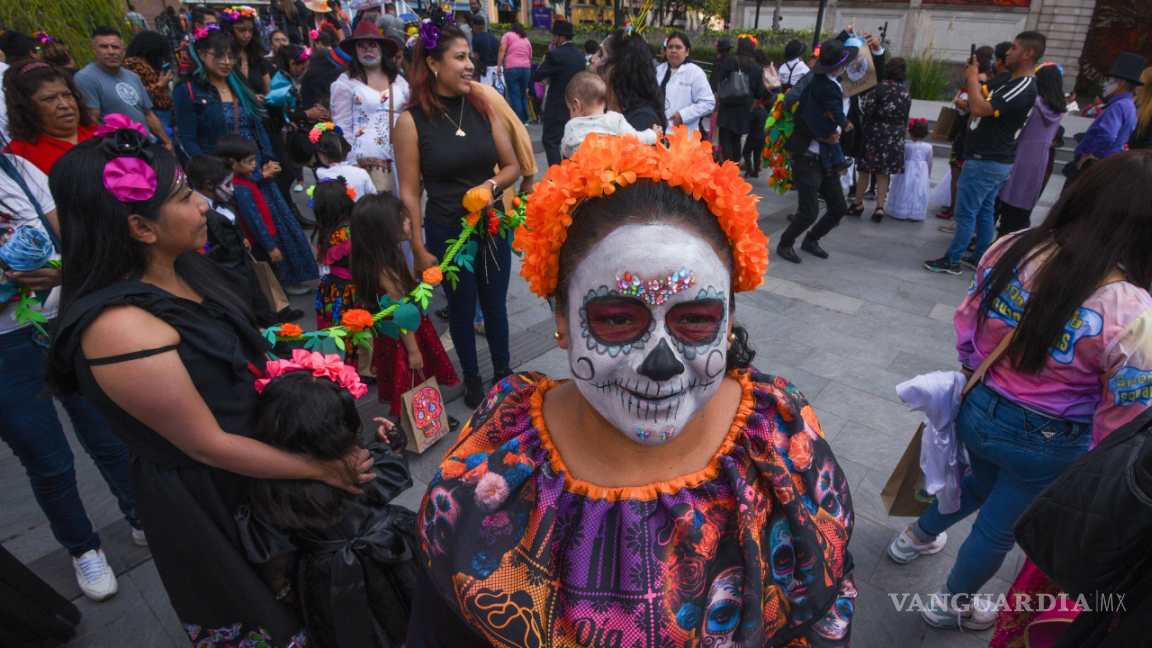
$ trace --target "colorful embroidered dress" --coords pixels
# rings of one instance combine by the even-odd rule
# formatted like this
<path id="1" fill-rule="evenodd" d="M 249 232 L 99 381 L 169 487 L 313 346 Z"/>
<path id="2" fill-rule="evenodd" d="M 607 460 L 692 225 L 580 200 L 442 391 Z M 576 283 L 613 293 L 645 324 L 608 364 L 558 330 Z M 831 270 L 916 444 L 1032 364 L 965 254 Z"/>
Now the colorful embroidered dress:
<path id="1" fill-rule="evenodd" d="M 328 245 L 318 259 L 322 271 L 327 267 L 327 271 L 317 285 L 315 305 L 317 328 L 322 329 L 339 325 L 345 310 L 362 307 L 358 304 L 355 286 L 351 277 L 348 257 L 351 245 L 349 228 L 345 226 L 332 234 Z M 358 345 L 348 340 L 345 350 L 345 362 L 357 367 Z"/>
<path id="2" fill-rule="evenodd" d="M 731 373 L 744 391 L 737 415 L 723 444 L 705 470 L 670 481 L 632 488 L 602 488 L 571 477 L 550 438 L 542 414 L 544 393 L 558 384 L 534 372 L 515 375 L 499 383 L 472 418 L 434 476 L 420 513 L 421 542 L 439 600 L 477 634 L 495 646 L 596 646 L 635 647 L 748 645 L 847 646 L 855 596 L 851 558 L 846 549 L 853 522 L 849 490 L 810 406 L 794 386 L 783 379 L 744 370 Z M 436 609 L 413 610 L 413 627 L 436 616 Z"/>

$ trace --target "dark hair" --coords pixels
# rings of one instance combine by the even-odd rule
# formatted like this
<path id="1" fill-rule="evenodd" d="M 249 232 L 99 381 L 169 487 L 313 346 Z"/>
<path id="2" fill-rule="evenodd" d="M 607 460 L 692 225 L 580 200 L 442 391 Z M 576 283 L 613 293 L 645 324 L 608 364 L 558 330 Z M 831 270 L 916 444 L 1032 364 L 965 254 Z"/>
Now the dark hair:
<path id="1" fill-rule="evenodd" d="M 340 161 L 345 160 L 351 150 L 351 147 L 343 136 L 333 131 L 329 130 L 322 133 L 318 139 L 316 146 L 316 153 L 323 155 L 331 160 Z"/>
<path id="2" fill-rule="evenodd" d="M 412 77 L 409 81 L 410 93 L 409 106 L 417 106 L 423 110 L 429 121 L 435 122 L 443 114 L 444 106 L 434 89 L 436 80 L 429 66 L 429 59 L 441 61 L 450 46 L 458 40 L 466 40 L 464 34 L 453 24 L 448 24 L 440 30 L 440 36 L 436 45 L 431 51 L 426 49 L 421 38 L 416 38 L 413 54 Z M 481 90 L 474 85 L 465 97 L 475 110 L 485 119 L 489 119 L 489 106 Z"/>
<path id="3" fill-rule="evenodd" d="M 653 108 L 657 116 L 664 115 L 664 103 L 657 80 L 653 63 L 654 55 L 648 43 L 641 36 L 630 36 L 622 29 L 617 29 L 605 42 L 607 57 L 604 62 L 605 69 L 609 70 L 607 82 L 609 87 L 610 97 L 614 97 L 619 112 L 626 112 L 648 104 Z"/>
<path id="4" fill-rule="evenodd" d="M 589 55 L 594 54 L 599 51 L 600 47 L 599 43 L 593 39 L 587 39 L 584 45 L 584 52 Z"/>
<path id="5" fill-rule="evenodd" d="M 205 24 L 204 18 L 209 15 L 216 17 L 216 12 L 208 7 L 202 6 L 197 6 L 192 9 L 190 15 L 194 25 L 198 24 L 202 25 Z"/>
<path id="6" fill-rule="evenodd" d="M 527 33 L 524 27 L 519 20 L 512 22 L 511 31 L 521 38 L 527 38 Z"/>
<path id="7" fill-rule="evenodd" d="M 164 63 L 171 61 L 172 53 L 168 38 L 155 31 L 146 30 L 135 35 L 128 46 L 124 56 L 139 58 L 149 65 L 153 70 L 159 73 Z"/>
<path id="8" fill-rule="evenodd" d="M 57 81 L 64 83 L 76 102 L 79 126 L 91 126 L 97 123 L 90 114 L 84 97 L 75 84 L 72 75 L 57 66 L 40 66 L 24 71 L 25 67 L 39 63 L 33 59 L 26 59 L 12 65 L 3 77 L 4 98 L 8 115 L 8 130 L 12 140 L 36 144 L 43 131 L 41 109 L 33 99 L 33 95 L 45 84 Z"/>
<path id="9" fill-rule="evenodd" d="M 912 137 L 920 139 L 924 139 L 928 135 L 929 131 L 927 120 L 914 120 L 909 128 L 909 132 Z"/>
<path id="10" fill-rule="evenodd" d="M 24 60 L 30 58 L 30 53 L 36 50 L 40 45 L 38 41 L 20 32 L 13 30 L 7 30 L 0 34 L 0 49 L 4 54 L 9 65 L 11 65 Z"/>
<path id="11" fill-rule="evenodd" d="M 1050 110 L 1059 114 L 1066 113 L 1067 105 L 1064 99 L 1062 85 L 1062 75 L 1058 67 L 1051 65 L 1038 68 L 1035 74 L 1038 96 Z"/>
<path id="12" fill-rule="evenodd" d="M 179 167 L 175 155 L 160 146 L 151 144 L 146 136 L 131 129 L 121 129 L 105 137 L 94 137 L 76 145 L 55 163 L 49 177 L 49 187 L 55 199 L 60 226 L 62 273 L 59 316 L 65 318 L 71 306 L 86 295 L 123 281 L 139 279 L 148 270 L 151 254 L 149 246 L 133 238 L 129 231 L 129 215 L 135 214 L 153 222 L 160 218 L 162 205 L 176 195 L 176 172 Z M 113 157 L 113 141 L 118 149 L 125 146 L 151 152 L 149 164 L 155 171 L 157 180 L 155 194 L 147 200 L 127 204 L 116 198 L 99 182 L 91 179 L 101 177 L 105 166 Z M 194 250 L 178 257 L 175 264 L 176 274 L 199 295 L 215 301 L 255 325 L 251 311 L 226 281 L 215 264 Z M 60 344 L 60 336 L 53 336 L 49 357 L 48 383 L 59 395 L 70 395 L 79 391 L 71 357 Z"/>
<path id="13" fill-rule="evenodd" d="M 384 43 L 378 43 L 381 51 L 381 71 L 387 75 L 390 83 L 394 83 L 399 74 L 399 70 L 393 56 L 387 55 L 387 50 Z M 357 55 L 353 54 L 347 65 L 347 74 L 350 79 L 357 79 L 366 84 L 367 84 L 367 75 L 366 70 L 359 60 Z"/>
<path id="14" fill-rule="evenodd" d="M 257 401 L 252 438 L 277 448 L 323 461 L 343 459 L 357 444 L 363 427 L 352 393 L 326 377 L 316 377 L 309 371 L 293 371 L 274 378 L 265 387 Z M 277 527 L 292 529 L 331 527 L 345 516 L 347 502 L 354 495 L 314 480 L 250 479 L 247 491 L 253 513 Z"/>
<path id="15" fill-rule="evenodd" d="M 98 37 L 109 36 L 115 36 L 122 39 L 120 32 L 114 28 L 106 25 L 100 25 L 93 30 L 91 37 L 93 40 Z"/>
<path id="16" fill-rule="evenodd" d="M 211 87 L 209 76 L 200 58 L 200 53 L 211 52 L 216 58 L 233 51 L 233 42 L 232 36 L 221 30 L 209 30 L 208 35 L 195 41 L 192 47 L 188 50 L 193 63 L 189 72 L 189 77 L 207 88 Z M 261 120 L 267 116 L 267 110 L 240 75 L 239 66 L 235 66 L 230 72 L 227 78 L 227 82 L 232 92 L 239 98 L 242 108 L 255 120 Z"/>
<path id="17" fill-rule="evenodd" d="M 739 60 L 739 64 L 743 67 L 754 63 L 754 57 L 755 45 L 751 39 L 745 37 L 741 37 L 737 39 L 736 56 Z"/>
<path id="18" fill-rule="evenodd" d="M 127 3 L 127 8 L 128 6 L 129 11 L 135 11 L 135 8 L 132 3 Z"/>
<path id="19" fill-rule="evenodd" d="M 52 65 L 59 67 L 66 67 L 73 63 L 71 54 L 67 45 L 58 38 L 42 45 L 40 49 L 41 53 L 41 60 Z"/>
<path id="20" fill-rule="evenodd" d="M 284 30 L 280 29 L 273 29 L 269 34 L 270 42 L 275 34 L 280 34 L 286 37 L 287 39 L 288 35 Z"/>
<path id="21" fill-rule="evenodd" d="M 238 134 L 230 134 L 222 137 L 216 142 L 214 149 L 215 155 L 225 159 L 238 162 L 243 160 L 250 156 L 259 155 L 259 149 L 257 143 L 253 140 Z"/>
<path id="22" fill-rule="evenodd" d="M 758 48 L 754 50 L 753 57 L 757 65 L 761 66 L 762 68 L 770 63 L 767 53 L 762 49 Z"/>
<path id="23" fill-rule="evenodd" d="M 351 233 L 350 270 L 360 301 L 371 310 L 376 311 L 377 295 L 383 291 L 379 281 L 379 273 L 384 270 L 406 291 L 410 291 L 416 286 L 408 270 L 407 261 L 399 247 L 403 237 L 403 221 L 410 218 L 407 209 L 399 198 L 388 192 L 365 196 L 357 201 L 351 213 L 350 228 Z"/>
<path id="24" fill-rule="evenodd" d="M 1003 64 L 1006 60 L 1006 55 L 1012 44 L 1010 41 L 1005 41 L 997 44 L 994 49 L 994 56 L 997 62 Z"/>
<path id="25" fill-rule="evenodd" d="M 331 23 L 324 23 L 319 30 L 320 34 L 318 40 L 321 46 L 329 49 L 333 48 L 339 39 L 334 27 Z"/>
<path id="26" fill-rule="evenodd" d="M 981 46 L 975 50 L 975 56 L 978 68 L 978 73 L 989 75 L 993 74 L 995 70 L 995 66 L 994 62 L 996 50 L 990 46 Z"/>
<path id="27" fill-rule="evenodd" d="M 1016 38 L 1024 49 L 1032 50 L 1034 55 L 1033 62 L 1037 61 L 1044 55 L 1046 47 L 1046 36 L 1042 33 L 1038 31 L 1025 31 L 1017 35 Z"/>
<path id="28" fill-rule="evenodd" d="M 1152 286 L 1152 224 L 1147 215 L 1147 205 L 1152 204 L 1152 151 L 1142 150 L 1114 154 L 1091 166 L 1056 202 L 1041 226 L 1016 234 L 985 279 L 979 314 L 979 327 L 984 326 L 997 298 L 1017 276 L 1018 269 L 1035 259 L 1040 265 L 1031 279 L 1031 294 L 1006 353 L 1018 373 L 1035 375 L 1041 371 L 1053 346 L 1059 343 L 1070 318 L 1113 269 L 1122 268 L 1128 281 L 1140 287 Z"/>
<path id="29" fill-rule="evenodd" d="M 183 166 L 188 179 L 189 186 L 196 191 L 201 191 L 206 185 L 216 189 L 228 176 L 233 174 L 231 162 L 218 156 L 205 154 L 198 154 L 191 157 Z"/>
<path id="30" fill-rule="evenodd" d="M 243 16 L 233 21 L 226 21 L 228 33 L 233 36 L 234 41 L 233 48 L 234 53 L 247 58 L 249 67 L 259 64 L 268 52 L 268 50 L 264 45 L 258 28 L 255 19 Z M 241 22 L 248 22 L 252 24 L 252 35 L 247 45 L 242 48 L 235 39 L 234 30 Z"/>
<path id="31" fill-rule="evenodd" d="M 691 50 L 691 42 L 689 38 L 685 33 L 678 31 L 674 31 L 667 34 L 665 41 L 666 43 L 674 39 L 680 40 L 686 50 Z"/>
<path id="32" fill-rule="evenodd" d="M 313 233 L 313 242 L 317 245 L 318 256 L 322 257 L 327 252 L 333 234 L 348 224 L 355 203 L 348 194 L 346 181 L 342 176 L 336 179 L 321 182 L 314 187 L 312 196 L 315 219 L 315 227 Z"/>
<path id="33" fill-rule="evenodd" d="M 901 57 L 896 57 L 891 59 L 886 63 L 885 70 L 885 80 L 903 84 L 907 77 L 907 63 L 905 59 Z"/>
<path id="34" fill-rule="evenodd" d="M 678 227 L 700 237 L 710 245 L 730 274 L 734 276 L 735 264 L 731 243 L 705 201 L 694 198 L 679 188 L 646 179 L 641 179 L 604 197 L 587 199 L 574 210 L 565 241 L 560 249 L 556 288 L 550 299 L 553 307 L 567 316 L 570 311 L 570 281 L 580 263 L 595 245 L 616 229 L 625 225 L 646 225 L 663 224 Z M 732 331 L 737 336 L 728 354 L 728 370 L 748 367 L 756 353 L 748 345 L 748 335 L 743 327 L 734 325 Z M 735 309 L 734 292 L 729 292 L 730 313 Z"/>
<path id="35" fill-rule="evenodd" d="M 275 59 L 276 67 L 287 75 L 291 77 L 290 65 L 296 57 L 304 48 L 299 45 L 290 43 L 281 47 L 276 54 Z"/>
<path id="36" fill-rule="evenodd" d="M 473 14 L 470 21 L 472 26 L 482 27 L 486 28 L 487 24 L 483 16 L 479 14 Z"/>

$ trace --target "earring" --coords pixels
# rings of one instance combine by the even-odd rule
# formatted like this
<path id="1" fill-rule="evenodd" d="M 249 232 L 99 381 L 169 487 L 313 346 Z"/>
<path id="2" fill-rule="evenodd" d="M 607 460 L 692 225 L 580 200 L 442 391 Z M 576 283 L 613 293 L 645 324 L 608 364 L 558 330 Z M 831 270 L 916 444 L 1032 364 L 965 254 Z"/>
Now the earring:
<path id="1" fill-rule="evenodd" d="M 557 330 L 554 334 L 554 339 L 559 340 L 563 337 L 562 333 L 558 331 Z"/>
<path id="2" fill-rule="evenodd" d="M 437 80 L 438 80 L 438 71 L 433 70 L 434 75 Z"/>
<path id="3" fill-rule="evenodd" d="M 737 339 L 737 335 L 733 333 L 728 336 L 728 340 L 730 343 L 734 343 Z"/>

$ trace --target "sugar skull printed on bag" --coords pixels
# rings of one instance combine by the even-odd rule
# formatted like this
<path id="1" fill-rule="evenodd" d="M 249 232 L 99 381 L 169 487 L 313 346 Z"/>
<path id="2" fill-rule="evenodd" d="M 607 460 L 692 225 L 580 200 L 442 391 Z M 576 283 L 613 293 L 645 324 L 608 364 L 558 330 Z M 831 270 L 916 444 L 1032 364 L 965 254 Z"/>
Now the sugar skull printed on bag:
<path id="1" fill-rule="evenodd" d="M 435 437 L 440 433 L 442 426 L 441 420 L 442 408 L 441 395 L 434 387 L 426 386 L 415 394 L 412 399 L 412 419 L 419 431 L 427 438 Z"/>

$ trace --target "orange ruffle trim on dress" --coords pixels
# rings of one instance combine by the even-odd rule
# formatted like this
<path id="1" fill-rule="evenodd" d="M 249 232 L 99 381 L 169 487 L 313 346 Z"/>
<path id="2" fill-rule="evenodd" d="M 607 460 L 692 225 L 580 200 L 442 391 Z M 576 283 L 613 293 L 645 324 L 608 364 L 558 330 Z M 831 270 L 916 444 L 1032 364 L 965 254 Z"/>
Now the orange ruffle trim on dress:
<path id="1" fill-rule="evenodd" d="M 572 476 L 550 436 L 542 413 L 544 394 L 561 383 L 545 378 L 537 384 L 530 401 L 530 412 L 532 423 L 538 433 L 541 446 L 547 450 L 553 470 L 564 475 L 565 490 L 596 500 L 606 500 L 612 502 L 627 500 L 648 501 L 655 500 L 661 495 L 673 495 L 684 489 L 691 489 L 716 478 L 721 470 L 720 458 L 731 452 L 746 425 L 746 419 L 755 409 L 754 382 L 747 371 L 734 371 L 727 374 L 740 383 L 742 394 L 738 410 L 725 439 L 707 466 L 699 471 L 670 480 L 648 484 L 643 486 L 606 488 L 576 478 Z"/>

